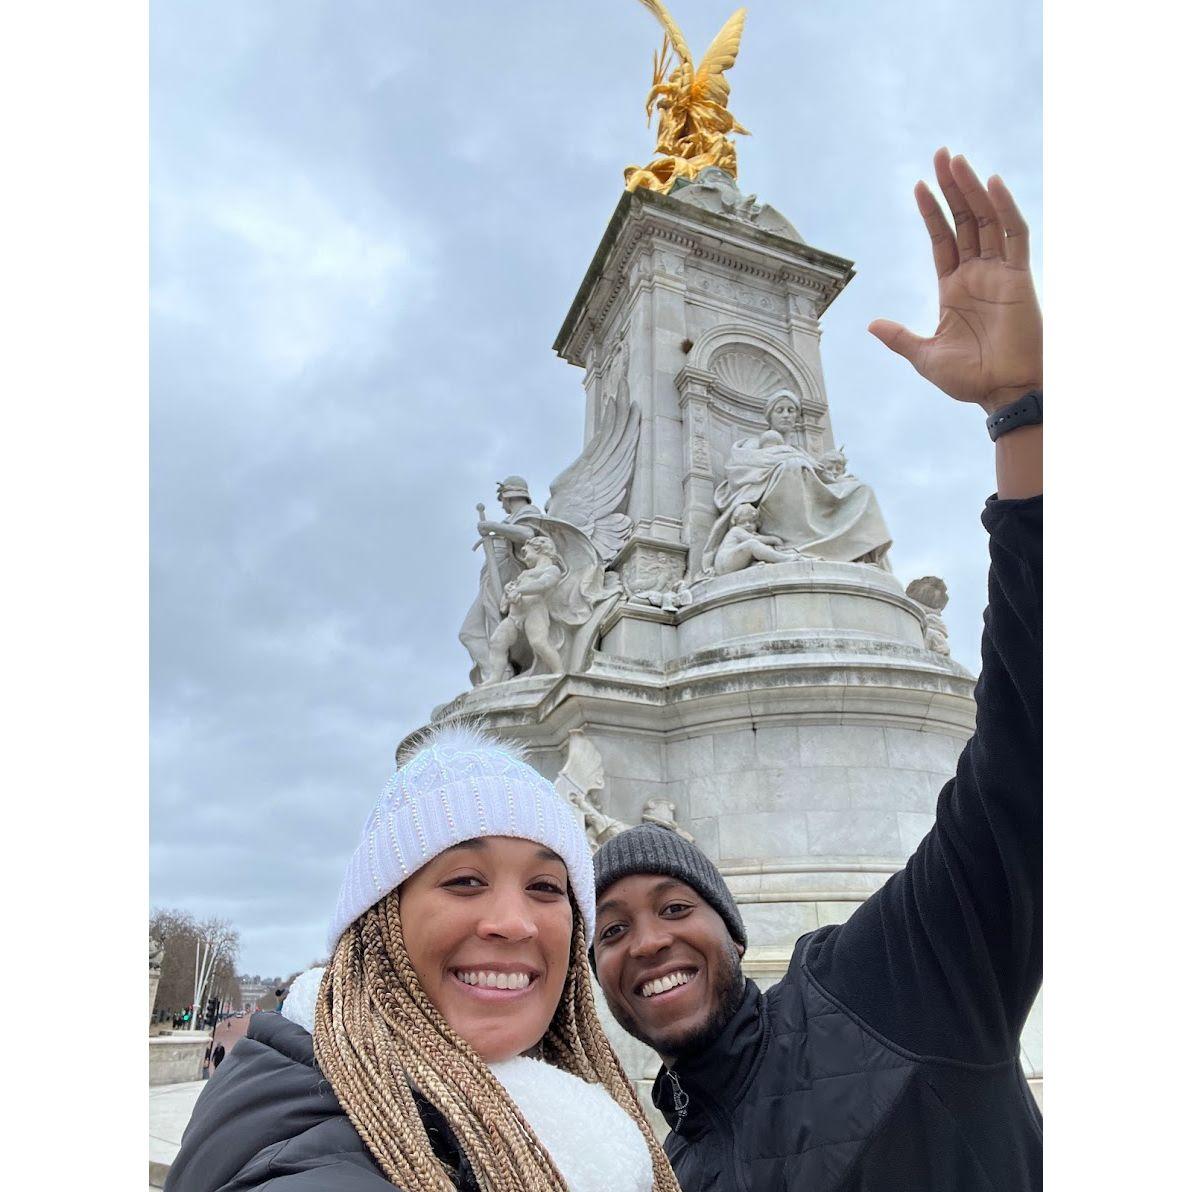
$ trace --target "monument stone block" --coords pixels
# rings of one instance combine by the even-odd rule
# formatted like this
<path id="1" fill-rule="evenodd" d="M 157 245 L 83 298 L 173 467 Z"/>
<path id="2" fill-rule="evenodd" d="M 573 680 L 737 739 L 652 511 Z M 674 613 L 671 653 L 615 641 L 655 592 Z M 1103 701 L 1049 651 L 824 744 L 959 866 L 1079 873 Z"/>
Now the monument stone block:
<path id="1" fill-rule="evenodd" d="M 902 854 L 909 857 L 916 849 L 934 823 L 934 814 L 910 812 L 898 812 L 899 835 Z"/>
<path id="2" fill-rule="evenodd" d="M 889 765 L 884 732 L 881 727 L 853 724 L 817 724 L 804 726 L 800 732 L 800 755 L 803 766 L 844 766 L 848 767 L 867 766 L 885 768 Z"/>
<path id="3" fill-rule="evenodd" d="M 792 937 L 796 939 L 819 926 L 815 902 L 765 903 L 745 903 L 741 905 L 741 912 L 752 947 L 759 949 L 769 946 L 785 947 L 786 942 Z"/>
<path id="4" fill-rule="evenodd" d="M 806 813 L 810 856 L 853 856 L 857 857 L 900 858 L 903 850 L 897 813 L 850 809 L 846 811 L 814 811 Z"/>
<path id="5" fill-rule="evenodd" d="M 904 770 L 850 767 L 846 769 L 849 791 L 849 803 L 851 807 L 860 810 L 906 811 L 929 814 L 933 812 L 939 791 L 947 777 L 919 770 Z"/>
<path id="6" fill-rule="evenodd" d="M 764 770 L 760 776 L 759 809 L 800 811 L 817 810 L 847 810 L 851 805 L 853 787 L 849 777 L 849 770 L 830 766 L 805 767 L 796 761 L 784 767 Z M 797 740 L 794 749 L 790 750 L 788 756 L 795 756 L 797 748 Z"/>
<path id="7" fill-rule="evenodd" d="M 753 860 L 775 855 L 786 856 L 807 855 L 809 845 L 807 823 L 804 813 L 784 811 L 760 811 L 752 812 L 720 814 L 720 835 L 721 857 L 726 860 L 747 859 Z"/>

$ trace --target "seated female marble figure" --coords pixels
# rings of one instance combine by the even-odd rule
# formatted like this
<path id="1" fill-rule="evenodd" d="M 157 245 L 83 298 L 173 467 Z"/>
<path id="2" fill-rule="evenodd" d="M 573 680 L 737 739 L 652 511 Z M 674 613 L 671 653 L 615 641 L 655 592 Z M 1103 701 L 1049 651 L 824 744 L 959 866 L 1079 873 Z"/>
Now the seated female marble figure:
<path id="1" fill-rule="evenodd" d="M 711 531 L 703 558 L 704 569 L 719 572 L 716 562 L 718 550 L 735 524 L 734 512 L 747 504 L 757 509 L 760 534 L 776 539 L 775 548 L 822 560 L 871 563 L 888 569 L 886 557 L 892 541 L 872 488 L 845 472 L 843 457 L 835 451 L 818 460 L 799 443 L 795 432 L 799 417 L 798 399 L 782 392 L 766 405 L 767 432 L 735 441 L 725 465 L 725 478 L 713 493 L 719 516 Z"/>

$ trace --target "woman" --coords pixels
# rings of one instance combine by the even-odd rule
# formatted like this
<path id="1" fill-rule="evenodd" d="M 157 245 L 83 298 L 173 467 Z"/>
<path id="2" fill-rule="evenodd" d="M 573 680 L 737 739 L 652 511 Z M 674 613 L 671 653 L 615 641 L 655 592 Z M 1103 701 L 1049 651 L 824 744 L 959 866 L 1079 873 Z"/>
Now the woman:
<path id="1" fill-rule="evenodd" d="M 782 391 L 770 399 L 765 408 L 768 431 L 734 442 L 725 465 L 726 478 L 716 488 L 713 499 L 720 514 L 709 535 L 701 563 L 707 572 L 714 572 L 716 551 L 732 525 L 733 512 L 744 503 L 754 506 L 760 514 L 762 532 L 779 537 L 785 548 L 794 549 L 811 558 L 845 562 L 870 562 L 889 570 L 886 557 L 892 541 L 872 489 L 852 476 L 843 475 L 838 452 L 817 460 L 798 442 L 799 400 Z"/>
<path id="2" fill-rule="evenodd" d="M 330 936 L 333 952 L 313 998 L 296 982 L 282 1014 L 258 1013 L 200 1097 L 165 1187 L 172 1192 L 267 1189 L 271 1192 L 379 1192 L 383 1188 L 534 1192 L 678 1192 L 678 1185 L 598 1022 L 586 963 L 595 903 L 590 850 L 567 802 L 513 750 L 469 730 L 449 729 L 429 738 L 396 771 L 371 814 L 344 878 Z"/>

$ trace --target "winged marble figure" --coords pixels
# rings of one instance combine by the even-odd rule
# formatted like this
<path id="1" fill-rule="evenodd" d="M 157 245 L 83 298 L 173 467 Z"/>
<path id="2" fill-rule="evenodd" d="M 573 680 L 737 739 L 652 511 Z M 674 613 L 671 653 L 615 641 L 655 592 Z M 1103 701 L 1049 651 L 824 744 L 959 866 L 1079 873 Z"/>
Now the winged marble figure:
<path id="1" fill-rule="evenodd" d="M 501 522 L 482 520 L 477 527 L 487 556 L 479 591 L 459 635 L 472 658 L 472 684 L 488 686 L 522 675 L 548 674 L 580 668 L 602 609 L 621 595 L 620 577 L 605 568 L 627 541 L 633 524 L 625 512 L 632 480 L 640 427 L 640 408 L 630 400 L 624 369 L 614 396 L 605 403 L 596 430 L 583 452 L 551 485 L 551 496 L 542 513 L 532 503 L 524 479 L 514 475 L 497 487 L 507 518 Z"/>
<path id="2" fill-rule="evenodd" d="M 579 457 L 552 482 L 545 512 L 550 517 L 567 522 L 581 530 L 592 542 L 602 562 L 608 563 L 625 544 L 630 534 L 632 522 L 624 511 L 630 490 L 640 430 L 640 408 L 629 399 L 626 377 L 622 375 L 613 398 L 605 402 L 595 433 Z"/>
<path id="3" fill-rule="evenodd" d="M 733 13 L 712 42 L 697 68 L 681 31 L 660 0 L 640 0 L 663 25 L 664 35 L 661 52 L 654 54 L 653 85 L 645 101 L 648 122 L 657 108 L 659 119 L 656 158 L 644 167 L 628 166 L 625 170 L 626 188 L 631 191 L 641 187 L 666 193 L 680 180 L 693 180 L 704 168 L 715 167 L 737 178 L 737 161 L 734 143 L 728 139 L 731 133 L 750 135 L 727 110 L 729 87 L 725 74 L 735 64 L 746 15 L 744 7 Z M 671 49 L 678 55 L 679 64 L 665 77 L 671 65 Z"/>

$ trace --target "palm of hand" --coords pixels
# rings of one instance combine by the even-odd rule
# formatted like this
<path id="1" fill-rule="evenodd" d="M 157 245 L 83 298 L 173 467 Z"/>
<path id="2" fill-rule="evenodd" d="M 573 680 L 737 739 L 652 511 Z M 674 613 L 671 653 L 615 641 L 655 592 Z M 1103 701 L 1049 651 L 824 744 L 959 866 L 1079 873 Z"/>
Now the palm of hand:
<path id="1" fill-rule="evenodd" d="M 920 374 L 956 400 L 977 404 L 990 413 L 1042 384 L 1042 320 L 1029 269 L 1028 228 L 1008 189 L 998 176 L 991 177 L 987 190 L 966 160 L 941 147 L 934 158 L 936 177 L 952 213 L 955 227 L 950 226 L 935 196 L 922 180 L 915 187 L 916 202 L 930 237 L 939 288 L 940 322 L 933 336 L 923 338 L 887 318 L 875 320 L 869 328 L 887 347 L 908 359 Z"/>
<path id="2" fill-rule="evenodd" d="M 920 374 L 957 400 L 981 404 L 988 411 L 1015 399 L 1022 391 L 1041 385 L 1042 336 L 1041 314 L 1029 271 L 1010 266 L 1004 260 L 975 257 L 959 264 L 954 270 L 939 279 L 940 321 L 934 335 L 922 341 L 911 362 Z"/>

